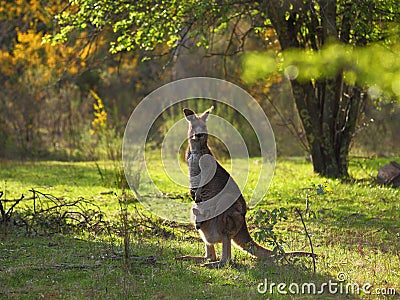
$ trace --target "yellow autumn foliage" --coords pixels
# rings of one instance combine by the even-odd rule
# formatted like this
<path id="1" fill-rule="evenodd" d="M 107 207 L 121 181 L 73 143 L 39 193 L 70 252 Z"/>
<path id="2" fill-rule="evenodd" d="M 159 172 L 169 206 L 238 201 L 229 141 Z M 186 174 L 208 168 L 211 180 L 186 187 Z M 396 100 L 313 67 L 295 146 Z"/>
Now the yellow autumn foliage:
<path id="1" fill-rule="evenodd" d="M 91 128 L 90 132 L 92 135 L 96 133 L 103 133 L 104 131 L 107 127 L 107 113 L 101 98 L 100 97 L 95 91 L 91 90 L 90 91 L 91 95 L 95 98 L 95 103 L 93 104 L 94 112 L 94 118 L 91 124 L 92 128 Z"/>
<path id="2" fill-rule="evenodd" d="M 76 74 L 81 70 L 86 67 L 86 61 L 94 51 L 94 47 L 88 46 L 84 34 L 71 45 L 58 45 L 54 46 L 49 43 L 44 43 L 43 41 L 46 34 L 37 24 L 52 24 L 52 16 L 63 8 L 68 2 L 64 0 L 49 0 L 45 5 L 39 0 L 20 0 L 12 1 L 0 0 L 0 21 L 7 21 L 12 23 L 17 19 L 19 20 L 15 29 L 16 34 L 12 49 L 7 49 L 4 45 L 0 45 L 0 72 L 9 77 L 15 77 L 19 83 L 26 82 L 35 86 L 49 85 L 52 80 L 57 80 L 66 75 L 72 75 Z"/>

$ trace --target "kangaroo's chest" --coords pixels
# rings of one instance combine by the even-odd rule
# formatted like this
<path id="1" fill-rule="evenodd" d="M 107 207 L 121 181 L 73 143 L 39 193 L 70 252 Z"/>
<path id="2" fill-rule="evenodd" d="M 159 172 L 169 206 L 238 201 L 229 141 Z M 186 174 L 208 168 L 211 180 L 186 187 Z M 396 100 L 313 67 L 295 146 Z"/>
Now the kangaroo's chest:
<path id="1" fill-rule="evenodd" d="M 189 176 L 190 186 L 191 189 L 201 189 L 196 193 L 201 193 L 202 199 L 204 201 L 214 196 L 220 192 L 224 187 L 229 177 L 229 175 L 217 162 L 213 156 L 207 153 L 205 154 L 190 153 L 188 156 Z"/>
<path id="2" fill-rule="evenodd" d="M 201 155 L 196 153 L 190 153 L 188 157 L 189 178 L 190 188 L 195 188 L 199 187 L 200 183 L 201 175 L 200 161 Z"/>
<path id="3" fill-rule="evenodd" d="M 195 176 L 201 173 L 200 165 L 200 161 L 201 155 L 196 153 L 190 153 L 188 157 L 189 176 Z"/>

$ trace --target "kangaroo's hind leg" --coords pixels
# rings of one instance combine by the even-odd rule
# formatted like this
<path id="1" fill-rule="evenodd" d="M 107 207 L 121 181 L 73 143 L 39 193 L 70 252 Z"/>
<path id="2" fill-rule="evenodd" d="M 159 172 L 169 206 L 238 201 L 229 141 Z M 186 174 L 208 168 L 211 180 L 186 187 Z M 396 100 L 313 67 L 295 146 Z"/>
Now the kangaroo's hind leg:
<path id="1" fill-rule="evenodd" d="M 210 245 L 206 244 L 205 243 L 206 254 L 205 258 L 210 261 L 212 261 L 212 262 L 217 260 L 216 255 L 215 248 L 213 244 Z"/>
<path id="2" fill-rule="evenodd" d="M 229 262 L 231 261 L 231 240 L 229 236 L 224 236 L 222 240 L 222 256 L 220 261 L 212 262 L 204 264 L 203 266 L 210 268 L 219 268 L 224 266 Z"/>

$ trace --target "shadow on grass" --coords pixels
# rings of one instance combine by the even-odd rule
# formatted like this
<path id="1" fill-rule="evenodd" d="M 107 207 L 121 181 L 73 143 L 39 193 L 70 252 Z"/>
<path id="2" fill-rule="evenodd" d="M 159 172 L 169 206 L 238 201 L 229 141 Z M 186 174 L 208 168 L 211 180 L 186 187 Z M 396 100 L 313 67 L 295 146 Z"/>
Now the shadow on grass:
<path id="1" fill-rule="evenodd" d="M 237 299 L 291 299 L 298 296 L 305 299 L 314 298 L 325 284 L 337 282 L 335 278 L 318 274 L 315 275 L 299 267 L 291 266 L 272 266 L 262 261 L 255 261 L 249 257 L 239 258 L 236 264 L 222 269 L 210 270 L 192 263 L 174 260 L 184 243 L 178 240 L 153 239 L 133 241 L 131 247 L 131 258 L 124 263 L 121 245 L 116 241 L 93 241 L 59 235 L 44 237 L 24 237 L 15 232 L 0 242 L 0 297 L 7 299 L 56 298 L 133 299 L 229 299 L 233 297 Z M 324 293 L 319 297 L 325 299 L 342 299 L 344 295 L 324 287 Z M 347 294 L 346 299 L 358 299 L 358 294 Z"/>
<path id="2" fill-rule="evenodd" d="M 336 244 L 352 249 L 380 251 L 398 256 L 400 247 L 400 222 L 400 189 L 379 186 L 371 179 L 353 179 L 349 181 L 333 181 L 326 183 L 328 191 L 318 195 L 313 188 L 300 188 L 296 186 L 287 191 L 286 194 L 275 192 L 269 203 L 263 207 L 270 209 L 283 206 L 290 211 L 290 220 L 284 225 L 292 231 L 302 231 L 300 222 L 295 216 L 294 209 L 298 208 L 302 210 L 308 205 L 309 209 L 315 212 L 317 218 L 308 218 L 306 222 L 317 243 L 322 235 L 327 243 Z M 320 183 L 316 180 L 315 184 Z"/>
<path id="3" fill-rule="evenodd" d="M 313 226 L 318 230 L 322 230 L 323 234 L 331 239 L 333 243 L 339 243 L 349 247 L 368 248 L 390 253 L 395 255 L 399 255 L 400 243 L 399 237 L 400 231 L 400 225 L 398 221 L 400 217 L 400 203 L 398 198 L 399 192 L 388 188 L 381 189 L 378 185 L 370 186 L 371 193 L 369 196 L 367 190 L 359 191 L 355 191 L 353 195 L 349 194 L 344 197 L 337 196 L 327 201 L 315 201 L 316 210 L 318 215 L 317 219 L 312 221 Z M 347 188 L 352 189 L 351 184 L 346 184 Z"/>
<path id="4" fill-rule="evenodd" d="M 128 299 L 132 298 L 145 299 L 227 299 L 233 297 L 237 299 L 296 298 L 314 299 L 316 295 L 292 295 L 288 289 L 291 283 L 297 283 L 301 289 L 303 283 L 314 283 L 318 292 L 323 283 L 337 282 L 337 278 L 326 275 L 322 265 L 326 263 L 339 264 L 341 259 L 335 257 L 329 261 L 321 262 L 321 271 L 315 275 L 303 268 L 285 265 L 279 267 L 269 266 L 260 261 L 255 261 L 250 258 L 236 259 L 236 265 L 219 270 L 209 270 L 189 262 L 177 262 L 174 257 L 186 254 L 187 248 L 198 246 L 202 249 L 194 249 L 199 253 L 203 251 L 201 243 L 183 239 L 178 236 L 168 239 L 159 235 L 143 238 L 133 236 L 131 254 L 138 257 L 155 256 L 156 262 L 133 258 L 124 265 L 121 242 L 117 239 L 110 241 L 103 237 L 95 240 L 87 239 L 83 240 L 61 235 L 33 238 L 25 237 L 18 232 L 9 235 L 7 239 L 0 242 L 0 298 L 30 299 L 35 298 L 87 298 Z M 355 250 L 362 252 L 362 247 L 372 248 L 392 254 L 389 259 L 396 258 L 400 249 L 398 236 L 399 203 L 395 193 L 390 190 L 376 193 L 366 197 L 374 189 L 356 189 L 356 184 L 345 184 L 341 183 L 336 194 L 311 201 L 319 215 L 317 219 L 307 223 L 314 236 L 314 243 L 325 243 L 325 249 L 330 249 L 332 255 L 341 256 L 333 252 L 338 249 L 349 248 L 348 260 L 354 259 Z M 1 174 L 27 185 L 55 185 L 61 182 L 82 187 L 101 183 L 95 165 L 59 163 L 24 163 L 16 166 L 13 164 L 1 169 Z M 326 286 L 326 292 L 318 298 L 323 299 L 359 299 L 357 294 L 329 293 Z M 265 284 L 265 278 L 270 283 L 276 283 L 273 293 L 260 294 L 256 288 L 261 284 Z M 304 207 L 305 195 L 289 196 L 288 207 L 295 206 Z M 280 294 L 277 287 L 279 283 L 285 283 L 288 294 Z M 359 269 L 364 268 L 370 257 L 359 257 L 360 263 Z M 287 194 L 277 195 L 275 201 L 280 201 Z M 298 193 L 299 188 L 293 185 L 293 193 Z M 375 271 L 379 266 L 375 269 L 371 268 L 364 272 Z M 297 228 L 301 230 L 301 225 L 299 221 Z M 384 261 L 389 265 L 390 261 Z"/>
<path id="5" fill-rule="evenodd" d="M 232 264 L 220 269 L 210 270 L 193 262 L 188 261 L 184 262 L 173 260 L 177 253 L 172 249 L 163 249 L 160 264 L 156 264 L 145 270 L 136 267 L 142 277 L 148 277 L 147 282 L 152 282 L 154 287 L 142 286 L 141 289 L 147 291 L 140 296 L 148 298 L 200 299 L 293 299 L 299 297 L 303 299 L 315 299 L 315 297 L 322 299 L 360 299 L 361 289 L 356 290 L 354 284 L 346 288 L 346 283 L 341 283 L 335 278 L 319 274 L 314 274 L 298 266 L 285 265 L 277 266 L 264 261 L 258 261 L 248 257 L 237 260 Z M 160 251 L 159 248 L 152 251 Z"/>

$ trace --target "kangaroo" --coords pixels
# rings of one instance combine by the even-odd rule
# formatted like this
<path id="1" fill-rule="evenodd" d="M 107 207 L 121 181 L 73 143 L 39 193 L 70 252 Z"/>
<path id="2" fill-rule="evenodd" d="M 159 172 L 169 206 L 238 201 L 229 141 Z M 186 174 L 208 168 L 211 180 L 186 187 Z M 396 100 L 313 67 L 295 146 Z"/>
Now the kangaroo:
<path id="1" fill-rule="evenodd" d="M 179 257 L 182 259 L 209 260 L 204 266 L 211 268 L 221 267 L 231 260 L 231 241 L 241 249 L 258 258 L 273 258 L 273 252 L 263 247 L 254 241 L 249 233 L 245 217 L 247 209 L 245 201 L 236 183 L 230 175 L 215 159 L 207 143 L 208 136 L 206 123 L 209 113 L 213 110 L 213 106 L 198 117 L 191 109 L 184 109 L 184 115 L 189 124 L 188 137 L 188 147 L 186 153 L 186 160 L 189 168 L 190 194 L 195 203 L 191 211 L 191 215 L 194 220 L 195 226 L 205 244 L 206 257 L 187 256 Z M 218 262 L 213 244 L 222 242 L 222 257 Z M 284 255 L 297 256 L 313 256 L 308 252 L 291 252 Z M 206 213 L 202 212 L 201 206 L 210 208 Z"/>

